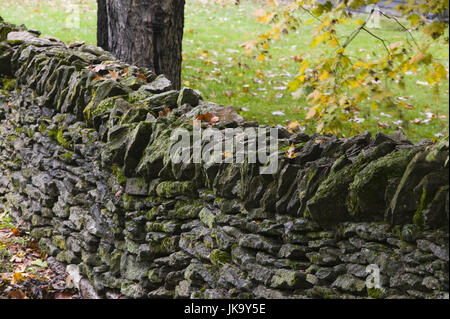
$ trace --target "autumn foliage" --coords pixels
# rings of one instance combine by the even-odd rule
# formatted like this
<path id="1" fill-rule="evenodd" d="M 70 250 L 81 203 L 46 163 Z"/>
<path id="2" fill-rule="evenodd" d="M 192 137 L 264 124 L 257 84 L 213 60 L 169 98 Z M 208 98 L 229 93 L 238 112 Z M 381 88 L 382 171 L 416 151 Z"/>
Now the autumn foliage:
<path id="1" fill-rule="evenodd" d="M 405 88 L 405 74 L 416 74 L 419 70 L 425 73 L 424 81 L 437 97 L 443 82 L 448 79 L 448 72 L 441 57 L 436 57 L 428 50 L 431 43 L 439 41 L 448 47 L 447 23 L 438 20 L 430 21 L 425 18 L 430 14 L 445 14 L 449 8 L 449 0 L 405 1 L 405 5 L 395 8 L 403 17 L 391 16 L 375 8 L 366 15 L 354 16 L 355 10 L 368 5 L 377 4 L 381 0 L 359 0 L 335 2 L 307 0 L 295 1 L 289 4 L 280 4 L 276 1 L 270 0 L 268 9 L 261 9 L 254 13 L 260 22 L 271 25 L 269 30 L 243 45 L 248 52 L 258 51 L 258 60 L 263 61 L 268 58 L 268 49 L 271 44 L 286 34 L 299 28 L 305 24 L 314 24 L 315 28 L 309 44 L 310 48 L 322 46 L 323 52 L 320 56 L 310 57 L 298 56 L 300 67 L 296 76 L 288 85 L 293 96 L 298 98 L 303 97 L 308 101 L 308 109 L 303 124 L 314 125 L 318 133 L 330 133 L 347 136 L 364 130 L 360 123 L 363 117 L 370 117 L 371 112 L 381 108 L 397 114 L 412 108 L 407 102 L 397 98 L 396 93 Z M 392 21 L 405 31 L 404 40 L 393 43 L 387 41 L 377 34 L 377 30 L 369 29 L 368 24 L 375 14 Z M 384 54 L 375 58 L 364 55 L 357 56 L 349 54 L 348 47 L 359 34 L 364 32 L 371 35 L 375 43 L 381 43 L 385 50 Z M 338 30 L 340 25 L 354 25 L 354 31 L 350 34 L 340 34 Z M 409 30 L 421 30 L 426 36 L 417 41 Z M 306 12 L 310 19 L 306 20 L 297 12 Z M 363 107 L 366 112 L 360 112 Z"/>

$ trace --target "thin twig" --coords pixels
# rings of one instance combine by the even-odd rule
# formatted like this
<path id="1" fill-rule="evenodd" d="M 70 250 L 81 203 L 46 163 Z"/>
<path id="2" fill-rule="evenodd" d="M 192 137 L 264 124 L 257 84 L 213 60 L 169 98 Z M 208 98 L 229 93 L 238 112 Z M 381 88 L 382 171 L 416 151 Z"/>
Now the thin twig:
<path id="1" fill-rule="evenodd" d="M 418 49 L 420 50 L 419 46 L 415 39 L 410 30 L 403 25 L 396 17 L 390 16 L 381 11 L 379 11 L 381 15 L 382 15 L 387 18 L 393 20 L 402 28 L 407 32 L 415 44 Z"/>
<path id="2" fill-rule="evenodd" d="M 391 53 L 389 49 L 386 45 L 386 40 L 385 40 L 378 36 L 373 33 L 366 28 L 362 28 L 362 30 L 366 31 L 368 33 L 372 36 L 376 38 L 377 39 L 382 42 L 382 43 L 389 55 L 390 57 L 391 55 Z"/>
<path id="3" fill-rule="evenodd" d="M 348 38 L 346 42 L 346 43 L 341 47 L 345 49 L 353 40 L 361 31 L 367 24 L 368 22 L 372 16 L 375 10 L 376 9 L 372 9 L 368 17 L 364 23 L 352 32 L 352 33 Z"/>
<path id="4" fill-rule="evenodd" d="M 305 6 L 300 5 L 300 8 L 306 12 L 310 15 L 315 19 L 322 23 L 323 23 L 323 20 L 322 20 L 316 16 L 309 10 L 304 7 Z"/>

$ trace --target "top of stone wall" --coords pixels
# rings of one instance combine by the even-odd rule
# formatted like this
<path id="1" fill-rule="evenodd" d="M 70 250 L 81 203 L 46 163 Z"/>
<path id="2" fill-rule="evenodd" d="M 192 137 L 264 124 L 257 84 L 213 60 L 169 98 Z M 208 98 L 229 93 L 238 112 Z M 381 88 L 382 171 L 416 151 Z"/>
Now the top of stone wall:
<path id="1" fill-rule="evenodd" d="M 39 97 L 41 106 L 52 116 L 58 113 L 66 114 L 65 120 L 55 128 L 67 148 L 73 148 L 78 143 L 70 133 L 80 123 L 95 130 L 95 142 L 102 142 L 102 164 L 105 169 L 120 168 L 124 190 L 131 195 L 145 196 L 153 194 L 163 197 L 183 196 L 204 188 L 211 190 L 218 196 L 242 200 L 251 214 L 291 215 L 309 218 L 324 226 L 331 226 L 344 221 L 384 221 L 393 225 L 413 223 L 425 228 L 448 227 L 448 138 L 436 144 L 426 140 L 413 144 L 399 131 L 390 136 L 379 132 L 373 138 L 369 132 L 345 139 L 330 135 L 291 133 L 282 127 L 276 127 L 278 148 L 274 150 L 278 163 L 276 173 L 261 175 L 258 170 L 264 165 L 248 163 L 248 153 L 244 163 L 211 162 L 202 164 L 174 162 L 169 150 L 177 142 L 169 138 L 176 128 L 193 129 L 193 120 L 200 120 L 203 131 L 210 126 L 222 132 L 221 142 L 233 140 L 237 136 L 225 137 L 225 130 L 232 128 L 269 128 L 254 122 L 247 122 L 231 108 L 204 101 L 199 93 L 189 88 L 176 91 L 163 75 L 157 76 L 153 72 L 118 61 L 109 53 L 95 46 L 78 43 L 67 45 L 54 37 L 39 37 L 39 33 L 0 22 L 0 71 L 0 77 L 15 77 L 18 88 L 25 87 L 34 90 Z M 293 144 L 295 156 L 284 155 Z"/>

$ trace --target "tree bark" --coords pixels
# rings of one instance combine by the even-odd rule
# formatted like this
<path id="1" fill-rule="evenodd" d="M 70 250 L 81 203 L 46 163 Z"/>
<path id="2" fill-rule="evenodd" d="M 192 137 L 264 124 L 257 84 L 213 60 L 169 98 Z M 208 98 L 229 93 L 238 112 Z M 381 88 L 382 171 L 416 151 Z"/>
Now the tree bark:
<path id="1" fill-rule="evenodd" d="M 98 27 L 97 28 L 97 45 L 102 48 L 106 50 L 108 50 L 108 21 L 107 10 L 106 1 L 108 0 L 97 0 L 98 8 L 97 14 L 98 18 L 97 23 Z"/>
<path id="2" fill-rule="evenodd" d="M 184 10 L 185 0 L 98 0 L 98 45 L 114 54 L 117 58 L 131 64 L 151 69 L 157 74 L 164 74 L 173 84 L 175 89 L 180 89 L 181 83 L 182 42 L 184 23 Z"/>

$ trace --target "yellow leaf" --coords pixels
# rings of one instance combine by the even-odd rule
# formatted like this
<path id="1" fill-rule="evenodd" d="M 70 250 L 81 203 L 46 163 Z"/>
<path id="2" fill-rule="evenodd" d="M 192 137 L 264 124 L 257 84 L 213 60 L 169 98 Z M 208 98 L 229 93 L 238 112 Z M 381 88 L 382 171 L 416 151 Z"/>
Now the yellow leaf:
<path id="1" fill-rule="evenodd" d="M 315 107 L 313 107 L 309 109 L 306 115 L 305 119 L 308 120 L 314 117 L 316 113 L 316 111 Z"/>
<path id="2" fill-rule="evenodd" d="M 20 236 L 21 232 L 20 231 L 17 227 L 13 228 L 12 227 L 11 231 L 14 236 Z"/>
<path id="3" fill-rule="evenodd" d="M 372 101 L 372 110 L 375 111 L 378 109 L 378 103 L 376 101 Z"/>
<path id="4" fill-rule="evenodd" d="M 341 63 L 344 68 L 347 68 L 350 64 L 351 66 L 351 62 L 350 58 L 346 57 L 348 56 L 343 55 L 341 58 Z"/>
<path id="5" fill-rule="evenodd" d="M 413 26 L 417 25 L 420 21 L 420 19 L 419 15 L 415 14 L 410 15 L 407 19 L 411 22 L 412 27 Z"/>
<path id="6" fill-rule="evenodd" d="M 331 37 L 331 34 L 329 32 L 325 32 L 319 35 L 314 38 L 310 45 L 310 48 L 313 48 L 322 42 Z"/>
<path id="7" fill-rule="evenodd" d="M 328 42 L 329 45 L 333 48 L 339 46 L 339 42 L 336 37 L 332 37 Z"/>
<path id="8" fill-rule="evenodd" d="M 329 77 L 329 73 L 328 71 L 324 71 L 319 78 L 320 81 L 324 81 L 325 80 Z"/>
<path id="9" fill-rule="evenodd" d="M 316 128 L 316 132 L 319 133 L 321 133 L 323 131 L 325 124 L 324 122 L 320 122 L 317 126 Z"/>
<path id="10" fill-rule="evenodd" d="M 300 71 L 299 72 L 300 74 L 304 74 L 304 72 L 305 72 L 309 65 L 309 61 L 308 60 L 304 60 L 306 61 L 302 62 Z"/>

